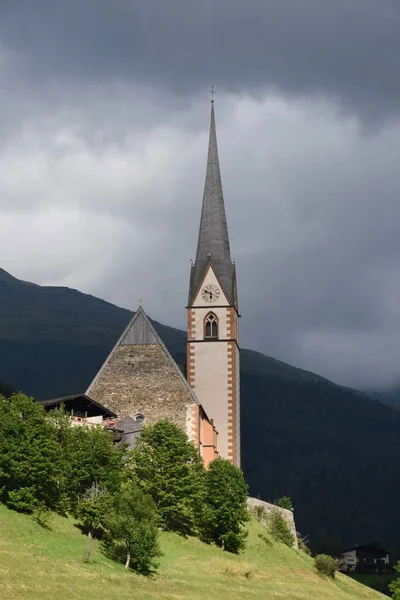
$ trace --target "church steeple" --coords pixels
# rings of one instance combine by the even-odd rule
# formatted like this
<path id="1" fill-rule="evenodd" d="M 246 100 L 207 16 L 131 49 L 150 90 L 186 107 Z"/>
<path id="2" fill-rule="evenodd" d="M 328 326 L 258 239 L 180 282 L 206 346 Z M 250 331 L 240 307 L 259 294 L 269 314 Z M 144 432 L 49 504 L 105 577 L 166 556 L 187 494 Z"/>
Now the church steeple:
<path id="1" fill-rule="evenodd" d="M 240 465 L 240 374 L 239 319 L 237 298 L 235 265 L 232 263 L 220 172 L 215 122 L 214 104 L 212 101 L 207 167 L 196 259 L 191 269 L 188 310 L 187 373 L 188 381 L 202 405 L 213 420 L 218 434 L 218 451 L 221 456 L 231 461 L 236 465 Z"/>
<path id="2" fill-rule="evenodd" d="M 200 226 L 197 247 L 196 259 L 191 272 L 189 295 L 189 305 L 193 302 L 210 263 L 228 300 L 234 304 L 234 266 L 231 259 L 228 230 L 225 211 L 218 153 L 214 107 L 214 101 L 212 100 L 207 166 Z"/>

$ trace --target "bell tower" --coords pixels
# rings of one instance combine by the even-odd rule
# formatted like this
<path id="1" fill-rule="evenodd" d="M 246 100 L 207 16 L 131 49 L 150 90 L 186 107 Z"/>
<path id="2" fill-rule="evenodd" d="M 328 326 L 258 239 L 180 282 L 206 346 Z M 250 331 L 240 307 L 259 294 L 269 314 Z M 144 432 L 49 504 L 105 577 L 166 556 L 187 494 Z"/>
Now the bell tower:
<path id="1" fill-rule="evenodd" d="M 208 415 L 213 420 L 218 433 L 218 453 L 240 467 L 240 355 L 238 341 L 238 323 L 239 317 L 235 266 L 231 258 L 228 232 L 223 195 L 217 144 L 214 107 L 214 100 L 212 96 L 211 103 L 211 115 L 207 167 L 196 258 L 191 268 L 188 304 L 188 332 L 187 351 L 188 381 Z"/>

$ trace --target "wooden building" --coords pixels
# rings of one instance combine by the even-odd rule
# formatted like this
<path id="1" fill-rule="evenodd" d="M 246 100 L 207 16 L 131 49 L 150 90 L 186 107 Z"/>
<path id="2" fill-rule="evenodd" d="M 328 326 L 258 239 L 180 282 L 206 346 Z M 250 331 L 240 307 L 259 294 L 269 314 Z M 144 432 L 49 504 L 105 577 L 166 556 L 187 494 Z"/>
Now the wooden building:
<path id="1" fill-rule="evenodd" d="M 98 425 L 111 426 L 116 424 L 117 414 L 99 403 L 85 394 L 77 394 L 53 399 L 38 401 L 48 411 L 63 406 L 65 411 L 70 417 L 74 425 Z"/>

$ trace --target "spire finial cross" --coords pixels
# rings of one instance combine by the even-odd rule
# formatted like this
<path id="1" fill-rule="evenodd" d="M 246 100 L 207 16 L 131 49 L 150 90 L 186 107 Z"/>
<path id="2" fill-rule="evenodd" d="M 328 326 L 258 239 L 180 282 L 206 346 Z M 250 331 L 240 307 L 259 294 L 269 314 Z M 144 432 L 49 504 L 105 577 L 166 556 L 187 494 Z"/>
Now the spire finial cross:
<path id="1" fill-rule="evenodd" d="M 210 95 L 212 104 L 214 102 L 214 98 L 215 94 L 216 94 L 214 85 L 211 85 L 210 88 Z"/>

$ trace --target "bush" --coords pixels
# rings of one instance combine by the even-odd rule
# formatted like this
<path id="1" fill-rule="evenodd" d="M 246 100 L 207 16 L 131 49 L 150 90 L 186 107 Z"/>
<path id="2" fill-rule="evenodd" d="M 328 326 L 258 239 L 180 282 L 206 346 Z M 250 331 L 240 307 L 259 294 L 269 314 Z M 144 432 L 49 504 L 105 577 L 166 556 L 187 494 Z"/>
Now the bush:
<path id="1" fill-rule="evenodd" d="M 317 570 L 321 573 L 330 577 L 334 578 L 337 568 L 337 560 L 332 557 L 328 555 L 322 554 L 318 554 L 314 560 L 314 564 Z"/>
<path id="2" fill-rule="evenodd" d="M 400 600 L 400 577 L 390 583 L 388 587 L 389 587 L 389 589 L 392 593 L 392 600 Z M 395 570 L 399 573 L 400 573 L 400 562 L 397 562 L 399 563 L 395 566 Z"/>
<path id="3" fill-rule="evenodd" d="M 307 537 L 308 536 L 304 537 L 298 532 L 296 532 L 297 539 L 298 545 L 299 550 L 300 550 L 309 556 L 313 556 L 311 550 L 308 545 L 308 542 Z"/>
<path id="4" fill-rule="evenodd" d="M 46 506 L 44 502 L 39 502 L 36 506 L 33 511 L 32 516 L 35 522 L 43 528 L 46 529 L 50 529 L 50 523 L 52 515 L 52 511 Z"/>
<path id="5" fill-rule="evenodd" d="M 267 528 L 275 540 L 281 542 L 290 547 L 292 547 L 295 540 L 294 536 L 290 530 L 288 525 L 286 521 L 279 510 L 280 509 L 275 508 L 270 511 L 267 515 L 266 520 L 266 524 Z"/>
<path id="6" fill-rule="evenodd" d="M 9 508 L 20 512 L 31 513 L 34 511 L 38 504 L 36 496 L 36 490 L 34 486 L 28 487 L 20 487 L 16 489 L 9 490 L 5 500 L 6 503 Z"/>
<path id="7" fill-rule="evenodd" d="M 256 518 L 262 522 L 265 521 L 266 517 L 266 513 L 265 509 L 262 505 L 258 505 L 254 507 L 252 512 Z"/>

